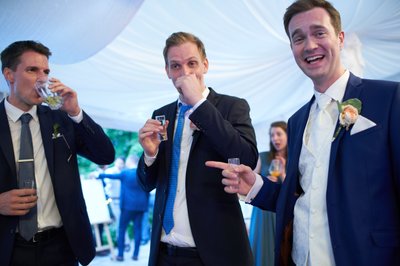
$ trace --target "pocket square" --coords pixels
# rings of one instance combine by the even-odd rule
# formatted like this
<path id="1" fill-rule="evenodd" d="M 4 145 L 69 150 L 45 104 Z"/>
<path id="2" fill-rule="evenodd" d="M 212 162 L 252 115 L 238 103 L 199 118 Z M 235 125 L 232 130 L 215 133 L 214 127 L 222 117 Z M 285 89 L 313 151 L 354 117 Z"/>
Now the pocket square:
<path id="1" fill-rule="evenodd" d="M 370 128 L 376 126 L 376 123 L 366 118 L 361 115 L 359 115 L 355 123 L 350 132 L 350 135 L 353 135 L 360 132 Z"/>

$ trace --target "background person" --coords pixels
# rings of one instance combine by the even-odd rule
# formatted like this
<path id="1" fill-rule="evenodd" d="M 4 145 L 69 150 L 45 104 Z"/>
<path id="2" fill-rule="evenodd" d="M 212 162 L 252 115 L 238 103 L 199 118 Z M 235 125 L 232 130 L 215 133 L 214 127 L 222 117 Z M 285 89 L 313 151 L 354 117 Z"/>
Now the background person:
<path id="1" fill-rule="evenodd" d="M 254 258 L 255 266 L 259 266 L 274 265 L 275 233 L 276 235 L 276 222 L 275 213 L 273 212 L 262 210 L 258 208 L 253 208 L 252 211 L 250 223 L 249 238 Z M 258 167 L 254 172 L 269 177 L 271 181 L 281 183 L 284 179 L 286 175 L 285 170 L 287 155 L 287 123 L 283 121 L 278 121 L 271 123 L 269 131 L 270 145 L 270 150 L 267 152 L 263 152 L 259 154 L 260 160 Z M 282 172 L 278 177 L 272 176 L 269 173 L 270 164 L 273 159 L 277 159 L 281 161 L 282 167 Z"/>
<path id="2" fill-rule="evenodd" d="M 133 221 L 134 243 L 134 248 L 132 258 L 134 260 L 138 260 L 142 235 L 142 224 L 144 212 L 148 211 L 149 193 L 144 191 L 139 185 L 137 179 L 136 171 L 138 159 L 137 155 L 129 155 L 126 160 L 126 168 L 117 174 L 100 174 L 98 178 L 102 179 L 106 178 L 113 179 L 117 179 L 121 181 L 120 207 L 121 211 L 118 233 L 118 255 L 116 258 L 117 261 L 124 261 L 125 239 L 125 233 L 130 221 Z"/>
<path id="3" fill-rule="evenodd" d="M 157 188 L 156 193 L 149 265 L 216 265 L 246 266 L 254 265 L 243 216 L 237 196 L 225 193 L 221 184 L 221 171 L 205 167 L 205 161 L 212 159 L 226 161 L 230 158 L 236 157 L 255 168 L 258 156 L 254 131 L 249 114 L 249 106 L 245 100 L 217 93 L 212 89 L 205 86 L 204 78 L 209 66 L 203 42 L 191 33 L 177 32 L 168 37 L 164 50 L 165 68 L 167 75 L 172 81 L 179 94 L 179 99 L 154 111 L 152 116 L 139 131 L 139 140 L 144 150 L 138 166 L 139 181 L 147 192 Z M 166 115 L 168 141 L 159 142 L 158 134 L 163 128 L 160 122 L 154 119 L 157 115 Z M 172 184 L 174 180 L 171 170 L 177 173 L 176 189 Z M 176 141 L 182 132 L 177 130 L 183 124 L 182 141 Z M 176 169 L 172 167 L 175 157 L 180 166 Z M 175 143 L 176 149 L 176 157 L 172 152 Z M 176 192 L 176 196 L 170 197 L 171 201 L 166 198 Z M 173 215 L 168 211 L 173 209 Z M 182 111 L 187 107 L 188 111 Z"/>

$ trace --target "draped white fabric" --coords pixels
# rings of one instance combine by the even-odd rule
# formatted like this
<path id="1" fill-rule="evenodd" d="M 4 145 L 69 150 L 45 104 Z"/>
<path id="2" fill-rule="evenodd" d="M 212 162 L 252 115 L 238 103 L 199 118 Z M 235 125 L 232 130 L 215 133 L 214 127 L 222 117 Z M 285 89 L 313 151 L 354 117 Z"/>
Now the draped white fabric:
<path id="1" fill-rule="evenodd" d="M 251 107 L 251 116 L 256 130 L 260 151 L 268 149 L 268 127 L 273 120 L 285 120 L 312 96 L 312 85 L 295 64 L 283 26 L 282 18 L 286 8 L 292 1 L 234 0 L 205 1 L 191 0 L 86 0 L 39 0 L 35 1 L 15 0 L 0 0 L 0 50 L 15 40 L 32 39 L 42 42 L 52 50 L 53 55 L 50 59 L 51 74 L 76 90 L 82 108 L 104 127 L 137 131 L 150 116 L 153 110 L 177 98 L 177 93 L 165 73 L 162 52 L 165 40 L 174 31 L 189 31 L 201 38 L 205 44 L 210 66 L 205 82 L 218 92 L 233 95 L 247 99 Z M 331 0 L 342 15 L 342 23 L 346 34 L 343 55 L 346 66 L 355 73 L 370 78 L 390 79 L 400 81 L 400 0 Z M 0 91 L 9 91 L 3 79 L 0 84 Z"/>

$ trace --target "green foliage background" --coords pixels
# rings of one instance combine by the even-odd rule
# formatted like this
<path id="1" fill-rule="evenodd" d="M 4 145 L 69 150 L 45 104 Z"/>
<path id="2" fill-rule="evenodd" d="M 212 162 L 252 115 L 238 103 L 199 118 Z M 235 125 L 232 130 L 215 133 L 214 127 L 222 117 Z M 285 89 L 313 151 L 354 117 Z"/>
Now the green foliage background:
<path id="1" fill-rule="evenodd" d="M 135 154 L 139 156 L 142 154 L 143 150 L 138 140 L 138 133 L 113 129 L 103 129 L 107 135 L 111 140 L 114 146 L 116 153 L 116 157 L 126 157 L 132 154 Z M 78 164 L 80 173 L 83 178 L 87 178 L 88 174 L 96 170 L 98 165 L 90 161 L 83 157 L 78 156 Z M 114 221 L 109 225 L 111 237 L 113 241 L 113 245 L 117 247 L 117 234 L 118 226 Z M 133 239 L 133 227 L 131 223 L 130 223 L 127 229 L 129 239 Z M 103 245 L 106 245 L 108 241 L 104 233 L 102 239 Z M 113 164 L 109 165 L 112 166 Z"/>
<path id="2" fill-rule="evenodd" d="M 116 157 L 126 157 L 132 154 L 141 155 L 143 150 L 138 140 L 138 133 L 134 132 L 112 129 L 103 129 L 112 142 L 116 151 Z M 85 158 L 78 156 L 78 162 L 80 174 L 85 178 L 89 173 L 95 171 L 98 166 Z"/>

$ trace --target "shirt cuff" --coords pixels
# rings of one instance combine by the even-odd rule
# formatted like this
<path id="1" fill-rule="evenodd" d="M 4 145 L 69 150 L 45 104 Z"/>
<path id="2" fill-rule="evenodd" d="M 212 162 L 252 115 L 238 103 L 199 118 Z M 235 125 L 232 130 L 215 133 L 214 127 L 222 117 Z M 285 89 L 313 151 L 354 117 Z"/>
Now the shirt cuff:
<path id="1" fill-rule="evenodd" d="M 76 123 L 80 123 L 83 119 L 83 112 L 81 108 L 80 111 L 78 115 L 77 116 L 73 116 L 67 115 Z"/>
<path id="2" fill-rule="evenodd" d="M 148 167 L 152 165 L 156 159 L 158 154 L 158 150 L 156 154 L 154 155 L 156 156 L 151 156 L 147 155 L 144 151 L 144 161 L 146 165 L 147 167 L 148 165 Z"/>
<path id="3" fill-rule="evenodd" d="M 207 100 L 206 98 L 203 98 L 197 102 L 192 108 L 192 111 L 195 111 L 201 104 Z"/>
<path id="4" fill-rule="evenodd" d="M 247 195 L 248 196 L 241 196 L 245 199 L 241 199 L 243 200 L 247 203 L 251 203 L 252 200 L 256 197 L 258 193 L 261 189 L 264 183 L 263 179 L 262 178 L 259 174 L 256 173 L 256 179 L 254 184 Z"/>

